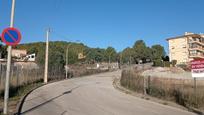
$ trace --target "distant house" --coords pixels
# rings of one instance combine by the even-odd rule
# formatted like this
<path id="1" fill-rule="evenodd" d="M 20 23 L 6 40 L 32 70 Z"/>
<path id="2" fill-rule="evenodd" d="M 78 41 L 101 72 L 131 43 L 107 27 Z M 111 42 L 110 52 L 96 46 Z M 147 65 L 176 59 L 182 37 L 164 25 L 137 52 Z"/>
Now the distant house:
<path id="1" fill-rule="evenodd" d="M 27 55 L 25 60 L 28 61 L 35 61 L 36 55 L 34 54 L 29 54 L 31 55 Z"/>
<path id="2" fill-rule="evenodd" d="M 13 49 L 12 48 L 12 53 L 11 54 L 12 58 L 16 61 L 35 61 L 36 55 L 35 53 L 31 54 L 27 54 L 27 50 Z"/>
<path id="3" fill-rule="evenodd" d="M 22 50 L 16 49 L 12 49 L 11 55 L 12 57 L 21 58 L 26 56 L 27 54 L 27 50 Z"/>
<path id="4" fill-rule="evenodd" d="M 78 59 L 83 59 L 87 57 L 82 54 L 84 53 L 79 53 L 78 55 Z"/>

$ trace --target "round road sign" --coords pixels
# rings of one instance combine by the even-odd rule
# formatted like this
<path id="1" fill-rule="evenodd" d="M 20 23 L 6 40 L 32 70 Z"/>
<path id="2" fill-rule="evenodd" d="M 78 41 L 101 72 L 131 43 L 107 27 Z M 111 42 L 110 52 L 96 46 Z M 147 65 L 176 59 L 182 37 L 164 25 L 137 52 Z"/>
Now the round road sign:
<path id="1" fill-rule="evenodd" d="M 21 40 L 21 35 L 19 30 L 15 28 L 7 28 L 3 30 L 2 34 L 1 38 L 2 36 L 2 40 L 6 45 L 15 46 L 13 45 L 18 45 Z"/>

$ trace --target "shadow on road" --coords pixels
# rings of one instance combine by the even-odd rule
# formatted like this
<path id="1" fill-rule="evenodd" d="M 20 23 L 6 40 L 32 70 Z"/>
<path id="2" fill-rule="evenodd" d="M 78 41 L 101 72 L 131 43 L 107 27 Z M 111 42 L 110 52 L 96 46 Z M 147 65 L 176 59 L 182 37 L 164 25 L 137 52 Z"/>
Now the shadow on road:
<path id="1" fill-rule="evenodd" d="M 38 105 L 23 112 L 19 111 L 16 115 L 22 115 L 32 111 L 42 106 L 47 104 L 60 97 L 67 94 L 72 93 L 72 91 L 80 87 L 80 85 L 76 87 L 71 89 L 71 90 L 66 91 L 61 94 L 50 99 Z"/>

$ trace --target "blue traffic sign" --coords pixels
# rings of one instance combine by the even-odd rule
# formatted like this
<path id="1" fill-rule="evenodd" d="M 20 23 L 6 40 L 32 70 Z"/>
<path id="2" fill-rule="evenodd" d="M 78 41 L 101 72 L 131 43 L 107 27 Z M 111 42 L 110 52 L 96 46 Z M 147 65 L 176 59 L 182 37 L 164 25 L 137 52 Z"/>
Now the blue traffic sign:
<path id="1" fill-rule="evenodd" d="M 10 46 L 17 45 L 18 45 L 21 40 L 21 36 L 20 31 L 15 28 L 7 28 L 3 30 L 2 35 L 2 41 L 7 45 L 12 45 Z"/>

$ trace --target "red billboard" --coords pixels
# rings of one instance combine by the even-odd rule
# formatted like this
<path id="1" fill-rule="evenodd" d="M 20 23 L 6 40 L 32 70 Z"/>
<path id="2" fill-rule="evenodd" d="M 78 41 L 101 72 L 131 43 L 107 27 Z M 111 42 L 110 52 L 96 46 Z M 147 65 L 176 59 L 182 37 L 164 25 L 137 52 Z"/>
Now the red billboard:
<path id="1" fill-rule="evenodd" d="M 204 77 L 204 59 L 198 59 L 191 61 L 191 69 L 192 77 Z"/>

